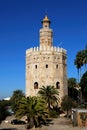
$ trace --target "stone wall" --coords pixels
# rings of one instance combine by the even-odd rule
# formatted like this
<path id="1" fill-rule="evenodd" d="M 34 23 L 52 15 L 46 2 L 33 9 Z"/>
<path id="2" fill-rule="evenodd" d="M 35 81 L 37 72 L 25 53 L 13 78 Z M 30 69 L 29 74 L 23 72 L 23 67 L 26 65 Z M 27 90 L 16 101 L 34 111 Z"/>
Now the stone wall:
<path id="1" fill-rule="evenodd" d="M 67 95 L 67 68 L 66 62 L 67 54 L 66 50 L 62 48 L 56 47 L 53 46 L 53 31 L 50 27 L 50 23 L 51 23 L 48 17 L 46 15 L 45 17 L 42 21 L 42 27 L 39 32 L 40 46 L 41 47 L 37 47 L 31 48 L 26 50 L 26 96 L 33 96 L 37 95 L 39 88 L 43 87 L 41 86 L 45 86 L 49 85 L 53 86 L 59 91 L 59 95 L 60 101 L 61 102 L 63 96 L 66 95 Z"/>
<path id="2" fill-rule="evenodd" d="M 83 126 L 87 126 L 87 109 L 72 109 L 72 114 L 71 118 L 72 116 L 72 121 L 74 126 L 78 126 L 82 127 Z"/>
<path id="3" fill-rule="evenodd" d="M 40 87 L 41 88 L 43 86 L 51 85 L 55 87 L 57 87 L 57 83 L 60 83 L 58 84 L 59 88 L 57 88 L 59 92 L 60 98 L 60 102 L 62 98 L 65 95 L 67 95 L 67 83 L 66 66 L 66 50 L 63 49 L 58 47 L 59 48 L 55 47 L 47 47 L 49 48 L 41 47 L 40 48 L 36 47 L 38 48 L 33 48 L 26 50 L 26 96 L 32 95 L 30 96 L 32 96 L 36 95 Z M 34 83 L 38 83 L 38 89 L 35 89 L 34 87 Z"/>

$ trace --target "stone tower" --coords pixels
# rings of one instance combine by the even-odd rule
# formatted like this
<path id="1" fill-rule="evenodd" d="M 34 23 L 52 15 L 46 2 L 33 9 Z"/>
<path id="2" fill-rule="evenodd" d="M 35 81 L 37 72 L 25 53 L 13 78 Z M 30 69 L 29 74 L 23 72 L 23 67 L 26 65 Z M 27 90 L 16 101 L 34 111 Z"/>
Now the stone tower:
<path id="1" fill-rule="evenodd" d="M 43 86 L 45 86 L 50 85 L 55 87 L 59 92 L 60 102 L 64 95 L 67 95 L 67 82 L 66 61 L 66 50 L 62 48 L 56 47 L 53 46 L 53 32 L 51 28 L 50 27 L 50 23 L 51 23 L 47 16 L 45 16 L 45 17 L 42 21 L 42 27 L 39 32 L 40 36 L 40 47 L 36 47 L 32 48 L 26 50 L 26 96 L 33 96 L 37 95 L 38 90 Z"/>
<path id="2" fill-rule="evenodd" d="M 42 22 L 43 27 L 44 28 L 40 29 L 40 47 L 46 47 L 46 49 L 49 45 L 51 48 L 53 40 L 53 35 L 52 37 L 53 33 L 52 29 L 50 29 L 50 21 L 46 15 Z"/>

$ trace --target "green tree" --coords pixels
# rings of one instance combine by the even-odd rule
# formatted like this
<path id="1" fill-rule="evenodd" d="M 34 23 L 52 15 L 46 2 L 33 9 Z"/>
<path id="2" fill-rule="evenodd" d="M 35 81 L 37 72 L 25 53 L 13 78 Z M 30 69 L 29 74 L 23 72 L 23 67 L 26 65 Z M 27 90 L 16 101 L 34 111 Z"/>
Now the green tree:
<path id="1" fill-rule="evenodd" d="M 0 100 L 0 123 L 9 115 L 9 111 L 8 113 L 7 109 L 9 102 L 8 101 Z"/>
<path id="2" fill-rule="evenodd" d="M 79 82 L 79 81 L 81 77 L 82 73 L 81 75 L 81 67 L 83 66 L 84 62 L 83 63 L 84 59 L 84 55 L 83 51 L 78 51 L 80 52 L 77 52 L 76 58 L 74 62 L 74 64 L 75 64 L 78 71 L 78 84 Z M 79 77 L 80 77 L 80 78 L 79 79 Z"/>
<path id="3" fill-rule="evenodd" d="M 73 88 L 76 87 L 77 87 L 77 83 L 76 78 L 72 78 L 74 77 L 68 79 L 68 87 L 72 88 L 73 86 Z"/>
<path id="4" fill-rule="evenodd" d="M 83 75 L 81 79 L 80 84 L 82 95 L 85 100 L 87 100 L 87 70 Z"/>
<path id="5" fill-rule="evenodd" d="M 84 51 L 83 49 L 83 54 L 84 58 L 83 62 L 85 67 L 85 73 L 87 70 L 86 66 L 87 64 L 87 44 Z"/>
<path id="6" fill-rule="evenodd" d="M 78 86 L 79 86 L 77 83 L 76 79 L 74 78 L 69 78 L 68 81 L 68 96 L 75 100 L 77 100 L 79 88 Z"/>
<path id="7" fill-rule="evenodd" d="M 85 68 L 85 73 L 87 70 L 86 66 L 87 64 L 87 44 L 85 48 L 85 49 L 78 52 L 77 51 L 76 58 L 74 61 L 74 65 L 75 64 L 78 71 L 78 84 L 80 80 L 82 75 L 81 70 L 81 69 L 84 64 Z M 79 77 L 80 77 L 80 78 L 79 79 Z"/>
<path id="8" fill-rule="evenodd" d="M 13 94 L 10 100 L 11 102 L 11 107 L 13 112 L 15 113 L 16 110 L 18 105 L 18 101 L 23 97 L 24 97 L 24 92 L 23 94 L 22 90 L 15 90 L 13 93 Z"/>
<path id="9" fill-rule="evenodd" d="M 45 86 L 47 87 L 43 86 L 42 89 L 41 87 L 38 93 L 42 98 L 43 99 L 44 99 L 47 105 L 47 106 L 49 113 L 51 109 L 55 104 L 58 105 L 59 99 L 59 94 L 58 90 L 55 90 L 57 89 L 53 87 L 55 86 Z"/>
<path id="10" fill-rule="evenodd" d="M 45 122 L 46 120 L 45 113 L 46 115 L 46 109 L 44 101 L 40 98 L 36 97 L 27 97 L 29 98 L 23 97 L 19 102 L 16 112 L 16 117 L 20 119 L 21 117 L 26 116 L 27 117 L 27 121 L 28 123 L 26 128 L 29 129 L 33 127 L 34 125 L 35 127 L 39 126 L 41 121 Z"/>
<path id="11" fill-rule="evenodd" d="M 67 118 L 69 115 L 69 111 L 70 111 L 72 107 L 76 107 L 77 105 L 70 97 L 66 95 L 66 96 L 63 97 L 61 104 L 62 110 L 66 111 L 67 113 Z"/>

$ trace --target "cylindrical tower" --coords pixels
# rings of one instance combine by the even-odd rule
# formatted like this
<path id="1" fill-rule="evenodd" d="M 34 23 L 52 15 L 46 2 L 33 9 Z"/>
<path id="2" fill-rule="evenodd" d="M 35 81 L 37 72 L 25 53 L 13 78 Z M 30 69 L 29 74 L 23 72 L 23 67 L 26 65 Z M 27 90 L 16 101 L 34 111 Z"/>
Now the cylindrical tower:
<path id="1" fill-rule="evenodd" d="M 42 29 L 40 29 L 40 47 L 36 47 L 26 50 L 26 96 L 33 96 L 37 95 L 38 92 L 40 87 L 50 85 L 55 87 L 59 92 L 59 93 L 60 103 L 62 98 L 65 95 L 67 95 L 67 75 L 66 68 L 67 70 L 66 60 L 67 56 L 66 55 L 66 50 L 62 48 L 56 47 L 53 46 L 53 32 L 51 28 L 50 30 L 50 21 L 46 15 L 45 17 L 42 21 L 42 25 L 43 25 Z"/>

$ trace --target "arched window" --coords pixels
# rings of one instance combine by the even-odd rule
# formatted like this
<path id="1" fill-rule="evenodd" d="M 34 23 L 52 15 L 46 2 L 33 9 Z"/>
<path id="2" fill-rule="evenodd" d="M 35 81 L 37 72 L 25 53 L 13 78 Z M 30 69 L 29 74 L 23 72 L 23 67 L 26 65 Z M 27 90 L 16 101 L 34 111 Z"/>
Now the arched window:
<path id="1" fill-rule="evenodd" d="M 56 82 L 56 89 L 60 89 L 60 82 Z"/>
<path id="2" fill-rule="evenodd" d="M 34 89 L 38 89 L 38 82 L 35 82 L 34 85 Z"/>

